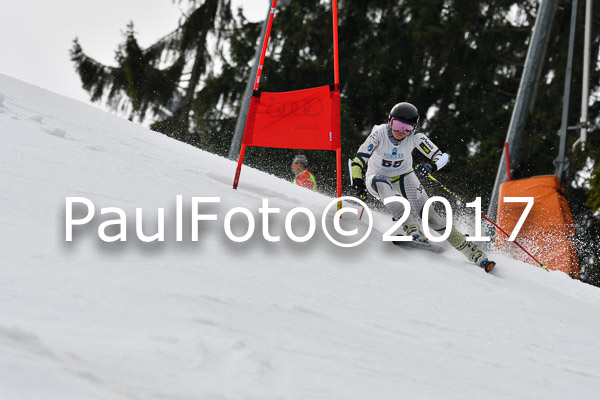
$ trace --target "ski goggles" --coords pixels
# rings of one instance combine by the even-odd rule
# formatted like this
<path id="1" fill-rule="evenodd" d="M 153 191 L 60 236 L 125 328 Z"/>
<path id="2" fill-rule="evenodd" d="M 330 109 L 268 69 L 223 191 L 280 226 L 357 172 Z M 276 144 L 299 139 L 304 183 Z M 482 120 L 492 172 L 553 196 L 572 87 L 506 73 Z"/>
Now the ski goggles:
<path id="1" fill-rule="evenodd" d="M 416 128 L 413 125 L 405 123 L 399 120 L 391 119 L 391 124 L 392 130 L 396 131 L 400 131 L 401 133 L 408 134 L 412 133 L 412 131 Z"/>

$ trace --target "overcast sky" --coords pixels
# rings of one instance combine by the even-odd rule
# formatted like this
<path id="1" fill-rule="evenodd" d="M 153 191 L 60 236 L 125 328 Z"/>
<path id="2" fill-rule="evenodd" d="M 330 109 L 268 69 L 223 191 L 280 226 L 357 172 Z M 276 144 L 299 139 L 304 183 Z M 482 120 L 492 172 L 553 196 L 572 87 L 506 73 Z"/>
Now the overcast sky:
<path id="1" fill-rule="evenodd" d="M 89 103 L 89 96 L 81 87 L 81 83 L 72 63 L 69 58 L 69 52 L 74 38 L 78 37 L 81 44 L 87 54 L 101 62 L 114 65 L 114 54 L 129 21 L 133 21 L 140 45 L 146 46 L 175 29 L 182 12 L 179 5 L 170 0 L 104 0 L 100 1 L 78 0 L 0 0 L 0 73 L 47 89 L 66 96 Z M 269 0 L 232 0 L 232 4 L 243 6 L 245 17 L 252 21 L 264 20 L 270 4 Z"/>

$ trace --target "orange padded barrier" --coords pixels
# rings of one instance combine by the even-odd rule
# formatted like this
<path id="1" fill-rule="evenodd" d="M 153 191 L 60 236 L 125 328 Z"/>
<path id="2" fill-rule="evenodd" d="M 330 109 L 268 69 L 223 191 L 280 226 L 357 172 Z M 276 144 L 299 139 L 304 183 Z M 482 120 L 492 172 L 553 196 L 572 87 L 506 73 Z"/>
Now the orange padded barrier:
<path id="1" fill-rule="evenodd" d="M 525 209 L 527 203 L 511 203 L 503 201 L 505 197 L 534 197 L 534 204 L 517 237 L 517 241 L 550 269 L 563 271 L 573 278 L 579 278 L 580 271 L 577 252 L 574 242 L 575 232 L 572 216 L 567 202 L 562 193 L 558 177 L 554 175 L 548 175 L 504 182 L 500 187 L 497 215 L 499 224 L 506 232 L 511 233 Z M 522 261 L 535 264 L 531 259 L 516 246 L 508 242 L 507 237 L 497 234 L 495 240 L 496 249 L 510 253 L 513 257 Z"/>

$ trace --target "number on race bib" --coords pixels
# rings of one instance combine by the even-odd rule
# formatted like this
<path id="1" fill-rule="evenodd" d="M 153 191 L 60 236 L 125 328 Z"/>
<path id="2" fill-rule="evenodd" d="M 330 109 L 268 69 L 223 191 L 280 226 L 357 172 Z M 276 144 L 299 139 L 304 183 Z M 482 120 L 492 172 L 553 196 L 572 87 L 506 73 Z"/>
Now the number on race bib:
<path id="1" fill-rule="evenodd" d="M 390 160 L 388 160 L 382 159 L 382 166 L 387 168 L 391 167 L 396 168 L 400 167 L 404 160 L 398 160 L 393 162 Z"/>

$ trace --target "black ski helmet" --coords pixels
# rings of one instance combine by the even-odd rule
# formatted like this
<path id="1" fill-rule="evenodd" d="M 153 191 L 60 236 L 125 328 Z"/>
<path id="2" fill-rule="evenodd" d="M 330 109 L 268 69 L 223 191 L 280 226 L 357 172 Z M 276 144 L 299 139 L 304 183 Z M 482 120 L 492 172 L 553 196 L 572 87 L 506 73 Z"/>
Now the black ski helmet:
<path id="1" fill-rule="evenodd" d="M 419 121 L 419 114 L 418 110 L 415 106 L 410 103 L 406 102 L 402 102 L 395 105 L 391 110 L 389 114 L 388 121 L 389 122 L 393 119 L 409 124 L 416 127 Z"/>

